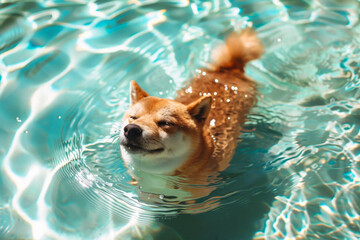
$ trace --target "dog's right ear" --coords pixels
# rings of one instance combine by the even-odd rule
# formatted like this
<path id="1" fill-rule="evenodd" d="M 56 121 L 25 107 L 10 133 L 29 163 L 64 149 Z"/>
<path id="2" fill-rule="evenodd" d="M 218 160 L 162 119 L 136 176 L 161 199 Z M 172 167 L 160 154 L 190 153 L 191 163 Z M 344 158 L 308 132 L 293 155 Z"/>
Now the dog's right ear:
<path id="1" fill-rule="evenodd" d="M 131 105 L 135 104 L 136 102 L 145 97 L 147 97 L 150 95 L 142 89 L 140 87 L 133 79 L 130 83 L 130 101 Z"/>
<path id="2" fill-rule="evenodd" d="M 211 108 L 212 100 L 212 96 L 210 95 L 206 95 L 196 100 L 188 105 L 187 104 L 187 109 L 190 114 L 192 118 L 201 123 L 204 123 L 209 114 Z"/>

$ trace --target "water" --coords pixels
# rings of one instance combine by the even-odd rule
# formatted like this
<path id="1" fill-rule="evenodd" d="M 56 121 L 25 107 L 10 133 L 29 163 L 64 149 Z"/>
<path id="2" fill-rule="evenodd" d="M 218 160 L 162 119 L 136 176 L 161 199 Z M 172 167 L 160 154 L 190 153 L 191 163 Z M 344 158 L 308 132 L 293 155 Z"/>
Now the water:
<path id="1" fill-rule="evenodd" d="M 0 191 L 0 239 L 142 239 L 290 239 L 296 237 L 306 239 L 360 239 L 360 118 L 359 45 L 360 37 L 358 1 L 317 1 L 267 0 L 239 1 L 60 1 L 2 1 L 0 8 Z M 211 195 L 190 203 L 150 203 L 140 195 L 137 187 L 129 184 L 131 180 L 120 158 L 117 134 L 122 115 L 128 106 L 129 81 L 136 80 L 152 95 L 172 98 L 187 79 L 195 74 L 195 69 L 206 64 L 211 49 L 233 29 L 240 29 L 248 26 L 254 27 L 266 47 L 266 54 L 258 61 L 253 62 L 246 67 L 247 74 L 259 83 L 259 101 L 250 116 L 230 167 L 221 174 L 215 183 L 217 188 Z"/>

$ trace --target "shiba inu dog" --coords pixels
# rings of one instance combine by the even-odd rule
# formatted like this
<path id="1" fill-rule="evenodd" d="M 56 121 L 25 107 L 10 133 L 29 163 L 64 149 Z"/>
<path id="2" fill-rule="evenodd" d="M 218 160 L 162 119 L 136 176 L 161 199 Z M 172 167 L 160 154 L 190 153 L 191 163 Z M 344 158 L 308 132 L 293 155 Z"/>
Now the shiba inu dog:
<path id="1" fill-rule="evenodd" d="M 263 52 L 263 46 L 253 30 L 247 28 L 240 33 L 231 33 L 225 43 L 214 50 L 212 56 L 213 62 L 207 69 L 197 69 L 198 75 L 194 77 L 187 86 L 179 91 L 176 100 L 165 99 L 148 95 L 135 81 L 131 81 L 130 94 L 130 107 L 126 112 L 123 119 L 123 126 L 120 133 L 120 145 L 122 158 L 136 184 L 140 186 L 142 191 L 157 194 L 173 196 L 182 199 L 204 196 L 212 190 L 199 193 L 194 189 L 178 186 L 172 179 L 179 176 L 183 179 L 188 179 L 188 183 L 198 183 L 206 180 L 209 175 L 227 168 L 235 150 L 241 129 L 251 108 L 256 102 L 256 89 L 255 82 L 244 75 L 245 64 L 251 60 L 259 58 Z"/>

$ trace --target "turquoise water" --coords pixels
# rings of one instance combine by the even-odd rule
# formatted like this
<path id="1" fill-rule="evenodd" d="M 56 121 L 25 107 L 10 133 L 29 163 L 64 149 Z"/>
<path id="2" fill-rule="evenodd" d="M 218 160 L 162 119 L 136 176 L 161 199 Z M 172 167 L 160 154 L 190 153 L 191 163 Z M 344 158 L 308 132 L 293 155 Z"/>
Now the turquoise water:
<path id="1" fill-rule="evenodd" d="M 184 1 L 59 1 L 1 1 L 0 9 L 0 239 L 286 239 L 360 239 L 360 113 L 359 48 L 360 34 L 358 1 L 322 0 Z M 191 203 L 168 204 L 164 203 L 152 204 L 142 199 L 138 188 L 127 183 L 131 180 L 121 160 L 117 135 L 122 115 L 129 105 L 128 95 L 129 81 L 136 80 L 152 95 L 171 98 L 187 79 L 194 75 L 197 67 L 203 67 L 208 60 L 211 48 L 218 44 L 230 31 L 253 26 L 266 47 L 265 56 L 247 66 L 246 73 L 260 84 L 258 103 L 250 115 L 230 167 L 220 175 L 215 184 L 217 189 L 208 196 Z"/>

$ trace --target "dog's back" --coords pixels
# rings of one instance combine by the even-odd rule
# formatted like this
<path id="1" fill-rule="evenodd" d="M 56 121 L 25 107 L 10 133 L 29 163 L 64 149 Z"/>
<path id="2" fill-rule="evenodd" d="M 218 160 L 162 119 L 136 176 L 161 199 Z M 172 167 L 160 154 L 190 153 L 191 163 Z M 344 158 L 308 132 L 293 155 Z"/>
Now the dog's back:
<path id="1" fill-rule="evenodd" d="M 208 141 L 213 142 L 213 151 L 210 160 L 205 157 L 201 159 L 187 161 L 182 167 L 183 170 L 188 169 L 190 165 L 195 170 L 197 165 L 199 169 L 203 168 L 221 171 L 228 167 L 235 150 L 237 143 L 236 139 L 239 137 L 241 129 L 251 108 L 256 102 L 256 85 L 254 81 L 245 76 L 244 71 L 245 64 L 249 61 L 259 58 L 264 51 L 261 43 L 257 38 L 255 33 L 251 29 L 247 29 L 239 33 L 232 33 L 227 39 L 225 44 L 214 50 L 213 55 L 213 65 L 208 69 L 204 69 L 198 70 L 198 75 L 183 89 L 179 91 L 176 100 L 182 103 L 188 104 L 205 95 L 211 95 L 213 99 L 211 110 L 204 126 L 204 133 L 205 137 Z"/>

